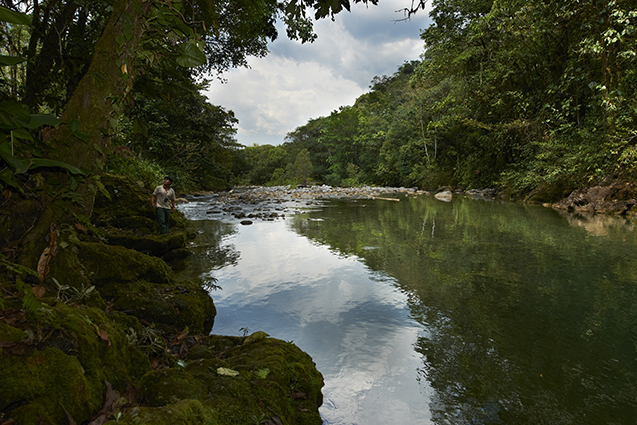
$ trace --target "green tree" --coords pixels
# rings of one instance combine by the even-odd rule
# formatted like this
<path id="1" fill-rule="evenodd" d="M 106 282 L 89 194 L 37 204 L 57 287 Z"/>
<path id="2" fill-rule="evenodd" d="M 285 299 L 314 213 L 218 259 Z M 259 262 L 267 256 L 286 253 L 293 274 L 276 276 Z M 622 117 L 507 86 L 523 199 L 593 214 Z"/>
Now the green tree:
<path id="1" fill-rule="evenodd" d="M 279 2 L 274 0 L 177 3 L 173 2 L 144 2 L 132 0 L 117 0 L 113 2 L 13 3 L 11 13 L 27 9 L 31 14 L 31 33 L 24 56 L 28 59 L 25 91 L 21 99 L 34 110 L 59 112 L 61 120 L 65 123 L 43 133 L 43 149 L 27 153 L 27 147 L 19 147 L 27 155 L 37 154 L 51 161 L 63 161 L 82 171 L 82 176 L 72 184 L 66 170 L 33 180 L 28 172 L 21 181 L 21 191 L 33 191 L 40 182 L 57 182 L 57 186 L 42 190 L 37 207 L 14 196 L 4 210 L 21 210 L 35 221 L 6 219 L 1 233 L 3 246 L 11 240 L 7 225 L 11 226 L 12 233 L 20 235 L 24 263 L 32 266 L 47 242 L 43 239 L 53 223 L 68 220 L 75 214 L 90 215 L 96 184 L 94 180 L 103 164 L 105 149 L 110 148 L 111 139 L 119 130 L 117 119 L 135 81 L 153 67 L 160 65 L 166 69 L 204 65 L 223 70 L 225 64 L 232 66 L 240 62 L 232 50 L 233 42 L 246 42 L 241 54 L 265 54 L 263 41 L 276 37 L 275 23 L 278 18 L 287 22 L 288 36 L 306 41 L 312 40 L 312 36 L 305 8 L 314 7 L 316 19 L 329 16 L 349 8 L 349 1 L 308 0 Z M 11 171 L 15 167 L 3 156 L 2 168 Z M 60 199 L 69 199 L 70 203 L 53 202 Z M 11 25 L 16 23 L 3 19 Z"/>
<path id="2" fill-rule="evenodd" d="M 294 171 L 294 175 L 297 181 L 300 179 L 302 185 L 305 186 L 308 178 L 311 174 L 313 170 L 313 166 L 311 161 L 309 152 L 307 149 L 303 149 L 296 157 L 293 167 Z"/>

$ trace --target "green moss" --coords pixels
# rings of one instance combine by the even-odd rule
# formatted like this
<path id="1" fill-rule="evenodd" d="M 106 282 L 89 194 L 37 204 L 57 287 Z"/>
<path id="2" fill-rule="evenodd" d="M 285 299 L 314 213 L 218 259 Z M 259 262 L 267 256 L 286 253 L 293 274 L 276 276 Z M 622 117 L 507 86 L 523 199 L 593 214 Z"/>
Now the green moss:
<path id="1" fill-rule="evenodd" d="M 218 425 L 223 423 L 219 421 L 217 413 L 205 406 L 199 400 L 183 400 L 160 408 L 144 407 L 138 407 L 131 409 L 118 420 L 106 422 L 106 425 L 114 425 L 115 423 L 125 425 L 140 425 L 144 424 L 161 425 Z"/>
<path id="2" fill-rule="evenodd" d="M 29 337 L 28 333 L 20 329 L 14 327 L 4 322 L 0 322 L 0 341 L 6 345 L 8 343 L 18 343 Z"/>
<path id="3" fill-rule="evenodd" d="M 121 246 L 141 252 L 150 255 L 160 257 L 174 250 L 182 249 L 186 242 L 187 238 L 187 234 L 185 230 L 180 230 L 172 231 L 165 235 L 141 235 L 128 232 L 124 232 L 120 230 L 112 230 L 107 235 L 109 244 Z"/>
<path id="4" fill-rule="evenodd" d="M 188 326 L 192 334 L 201 333 L 208 333 L 212 327 L 216 310 L 212 299 L 206 291 L 197 284 L 190 282 L 181 282 L 177 285 L 155 284 L 141 279 L 124 285 L 118 282 L 113 282 L 100 289 L 102 296 L 113 301 L 113 309 L 125 312 L 148 322 L 172 327 L 180 330 Z"/>
<path id="5" fill-rule="evenodd" d="M 79 262 L 91 275 L 93 284 L 98 287 L 110 282 L 128 282 L 143 279 L 158 283 L 166 283 L 172 280 L 172 272 L 168 265 L 161 259 L 119 246 L 112 246 L 96 243 L 81 242 L 77 244 Z"/>
<path id="6" fill-rule="evenodd" d="M 192 374 L 187 372 L 183 369 L 166 369 L 148 372 L 143 380 L 142 389 L 144 396 L 148 401 L 151 406 L 162 406 L 187 399 L 199 399 L 206 396 L 207 390 L 204 382 L 196 379 Z"/>
<path id="7" fill-rule="evenodd" d="M 143 395 L 155 406 L 189 398 L 198 400 L 205 406 L 218 413 L 221 424 L 241 424 L 254 422 L 254 418 L 274 416 L 289 424 L 322 424 L 318 409 L 322 401 L 321 389 L 324 380 L 309 356 L 291 343 L 265 337 L 259 332 L 254 338 L 243 338 L 210 336 L 193 354 L 199 357 L 189 362 L 185 368 L 149 372 L 144 379 Z M 239 372 L 238 376 L 227 376 L 217 373 L 218 368 L 228 368 Z"/>
<path id="8" fill-rule="evenodd" d="M 58 335 L 60 346 L 69 347 L 69 354 L 76 356 L 80 361 L 87 377 L 91 378 L 91 382 L 103 393 L 104 389 L 104 381 L 108 381 L 117 389 L 124 389 L 128 383 L 139 381 L 144 373 L 150 368 L 150 361 L 138 348 L 130 345 L 124 329 L 116 322 L 111 321 L 101 309 L 84 307 L 80 309 L 59 303 L 55 308 L 56 320 L 55 327 L 61 331 Z"/>
<path id="9" fill-rule="evenodd" d="M 55 348 L 48 347 L 41 351 L 36 351 L 27 357 L 22 357 L 5 355 L 0 357 L 0 374 L 2 378 L 0 386 L 0 405 L 3 411 L 9 407 L 10 417 L 20 424 L 51 424 L 68 423 L 67 412 L 78 423 L 89 419 L 92 412 L 99 408 L 103 400 L 103 392 L 97 392 L 85 374 L 79 360 Z M 20 406 L 11 410 L 12 405 Z"/>

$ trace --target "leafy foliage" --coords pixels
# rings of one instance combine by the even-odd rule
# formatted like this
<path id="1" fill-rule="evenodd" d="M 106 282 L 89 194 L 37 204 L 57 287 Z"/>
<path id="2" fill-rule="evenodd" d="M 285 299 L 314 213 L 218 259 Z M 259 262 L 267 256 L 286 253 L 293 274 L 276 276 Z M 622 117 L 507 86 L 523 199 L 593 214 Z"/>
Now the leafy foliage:
<path id="1" fill-rule="evenodd" d="M 539 187 L 552 187 L 556 198 L 583 184 L 594 183 L 608 176 L 634 179 L 637 175 L 635 164 L 637 75 L 634 70 L 637 57 L 637 14 L 628 2 L 555 2 L 507 0 L 503 1 L 484 0 L 469 2 L 454 0 L 436 0 L 430 15 L 434 24 L 421 33 L 427 50 L 421 61 L 403 64 L 393 76 L 374 77 L 368 93 L 360 97 L 352 107 L 343 107 L 329 116 L 316 119 L 288 134 L 285 149 L 291 153 L 308 148 L 314 168 L 312 175 L 316 180 L 338 185 L 361 184 L 416 186 L 433 189 L 445 186 L 468 188 L 498 187 L 519 198 Z"/>

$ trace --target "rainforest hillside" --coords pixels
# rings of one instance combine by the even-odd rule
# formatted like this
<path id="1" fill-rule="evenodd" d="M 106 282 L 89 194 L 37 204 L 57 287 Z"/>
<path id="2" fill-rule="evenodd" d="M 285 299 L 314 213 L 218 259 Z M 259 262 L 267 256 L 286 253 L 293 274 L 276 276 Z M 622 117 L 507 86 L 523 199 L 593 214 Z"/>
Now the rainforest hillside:
<path id="1" fill-rule="evenodd" d="M 421 32 L 426 51 L 421 60 L 403 63 L 393 75 L 375 77 L 366 93 L 351 106 L 343 106 L 326 117 L 317 118 L 289 133 L 283 146 L 255 146 L 244 149 L 239 181 L 256 184 L 277 184 L 308 179 L 333 185 L 361 185 L 405 186 L 435 189 L 445 186 L 467 189 L 492 187 L 519 199 L 541 188 L 541 201 L 554 201 L 583 186 L 596 184 L 605 178 L 635 180 L 637 88 L 636 60 L 637 14 L 631 1 L 596 1 L 590 2 L 526 0 L 480 0 L 476 1 L 436 0 L 432 4 L 433 25 Z"/>

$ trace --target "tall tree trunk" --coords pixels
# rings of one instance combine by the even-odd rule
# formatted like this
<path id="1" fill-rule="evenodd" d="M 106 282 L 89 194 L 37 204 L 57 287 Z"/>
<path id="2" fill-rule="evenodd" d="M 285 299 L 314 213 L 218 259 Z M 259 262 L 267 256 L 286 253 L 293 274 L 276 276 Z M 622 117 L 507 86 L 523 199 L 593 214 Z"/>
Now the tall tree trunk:
<path id="1" fill-rule="evenodd" d="M 53 149 L 47 157 L 73 165 L 84 171 L 86 179 L 74 190 L 66 173 L 62 170 L 43 173 L 45 185 L 37 201 L 21 202 L 23 208 L 15 208 L 23 213 L 26 208 L 34 219 L 25 227 L 26 233 L 21 237 L 19 245 L 20 263 L 28 267 L 35 268 L 40 254 L 47 245 L 46 237 L 52 227 L 65 223 L 71 223 L 76 215 L 90 217 L 94 202 L 94 195 L 89 189 L 89 184 L 98 175 L 100 167 L 98 161 L 103 159 L 103 152 L 109 143 L 111 130 L 111 119 L 117 119 L 116 108 L 131 89 L 134 79 L 133 58 L 146 26 L 144 15 L 150 7 L 150 3 L 141 3 L 140 13 L 136 12 L 135 1 L 119 0 L 114 4 L 112 14 L 96 46 L 89 70 L 79 83 L 66 106 L 61 119 L 66 123 L 42 136 Z M 80 139 L 72 129 L 71 121 L 79 122 L 79 131 L 85 135 Z M 77 194 L 74 202 L 69 193 Z M 118 44 L 118 35 L 119 41 L 126 40 L 122 45 Z"/>

